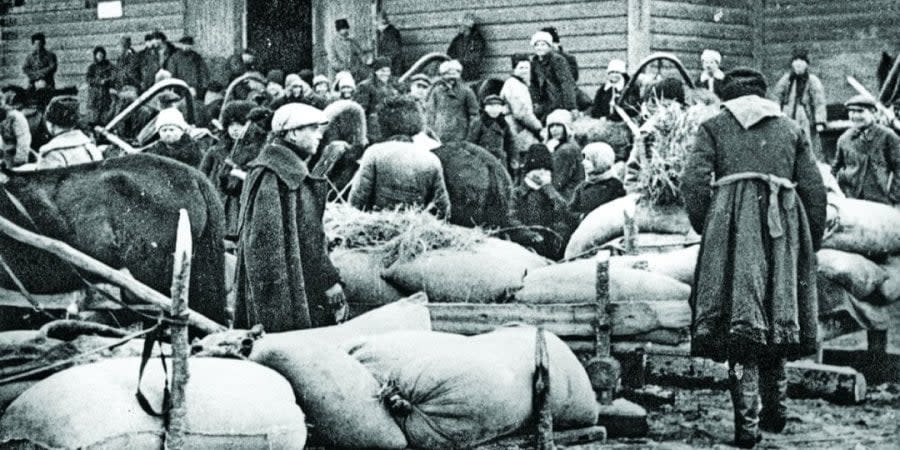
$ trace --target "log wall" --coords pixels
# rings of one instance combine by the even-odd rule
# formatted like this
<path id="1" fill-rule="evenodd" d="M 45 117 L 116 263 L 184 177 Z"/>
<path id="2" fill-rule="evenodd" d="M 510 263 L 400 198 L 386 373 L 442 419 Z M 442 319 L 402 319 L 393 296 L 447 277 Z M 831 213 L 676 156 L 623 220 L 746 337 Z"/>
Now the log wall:
<path id="1" fill-rule="evenodd" d="M 626 59 L 627 47 L 626 31 L 627 27 L 626 0 L 589 1 L 585 0 L 498 0 L 487 2 L 472 0 L 451 1 L 439 0 L 383 0 L 382 5 L 403 35 L 406 65 L 411 64 L 424 54 L 435 51 L 444 52 L 457 32 L 457 22 L 468 11 L 475 13 L 487 43 L 487 54 L 482 76 L 505 79 L 510 71 L 510 56 L 516 53 L 531 53 L 530 38 L 533 33 L 546 26 L 557 26 L 564 49 L 577 57 L 580 68 L 579 86 L 586 92 L 592 93 L 604 82 L 606 65 L 611 57 Z"/>
<path id="2" fill-rule="evenodd" d="M 106 47 L 109 60 L 115 60 L 118 56 L 118 43 L 122 36 L 131 36 L 134 47 L 140 48 L 145 34 L 155 29 L 161 30 L 172 40 L 176 40 L 184 34 L 185 12 L 183 0 L 123 0 L 123 14 L 122 18 L 98 20 L 96 7 L 86 7 L 85 0 L 27 0 L 23 6 L 13 7 L 6 15 L 0 16 L 0 84 L 14 83 L 24 86 L 28 81 L 20 69 L 31 48 L 30 37 L 33 33 L 42 32 L 47 36 L 47 48 L 57 54 L 58 62 L 56 81 L 57 88 L 83 84 L 88 65 L 92 62 L 92 49 L 98 45 Z"/>

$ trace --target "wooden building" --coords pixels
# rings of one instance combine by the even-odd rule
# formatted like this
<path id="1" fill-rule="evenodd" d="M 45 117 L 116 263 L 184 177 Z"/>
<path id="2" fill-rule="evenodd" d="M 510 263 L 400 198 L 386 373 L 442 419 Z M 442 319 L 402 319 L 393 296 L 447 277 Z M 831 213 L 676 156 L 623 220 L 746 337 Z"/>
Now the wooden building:
<path id="1" fill-rule="evenodd" d="M 334 35 L 334 20 L 348 18 L 352 34 L 367 49 L 374 49 L 376 11 L 385 10 L 402 33 L 407 66 L 429 51 L 444 51 L 457 31 L 457 23 L 465 12 L 474 12 L 488 44 L 483 76 L 503 78 L 509 73 L 511 54 L 529 51 L 530 34 L 547 25 L 558 27 L 564 48 L 577 57 L 581 70 L 579 86 L 590 95 L 603 83 L 609 58 L 624 58 L 631 67 L 652 51 L 669 51 L 679 56 L 693 75 L 699 72 L 699 54 L 707 47 L 721 51 L 724 69 L 745 64 L 762 68 L 773 84 L 787 68 L 790 51 L 797 46 L 808 48 L 814 72 L 823 77 L 830 102 L 839 103 L 852 93 L 844 78 L 851 74 L 875 91 L 875 70 L 882 50 L 894 52 L 900 37 L 900 28 L 890 26 L 900 15 L 900 1 L 890 0 L 582 0 L 120 0 L 122 17 L 98 19 L 98 0 L 20 0 L 0 17 L 0 83 L 25 83 L 20 67 L 30 49 L 29 35 L 40 30 L 48 36 L 48 47 L 59 56 L 58 86 L 82 85 L 93 46 L 104 45 L 111 59 L 117 58 L 119 38 L 130 35 L 136 48 L 142 47 L 144 34 L 159 28 L 174 41 L 186 34 L 195 36 L 197 50 L 206 56 L 214 69 L 223 66 L 225 59 L 245 46 L 255 49 L 264 68 L 279 66 L 289 72 L 307 68 L 327 73 L 327 47 Z"/>

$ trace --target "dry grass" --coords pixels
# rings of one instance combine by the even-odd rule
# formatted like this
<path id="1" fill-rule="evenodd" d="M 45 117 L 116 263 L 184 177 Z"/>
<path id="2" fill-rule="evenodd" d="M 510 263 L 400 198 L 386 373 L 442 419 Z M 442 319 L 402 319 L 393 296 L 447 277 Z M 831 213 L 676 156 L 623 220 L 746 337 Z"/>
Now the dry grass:
<path id="1" fill-rule="evenodd" d="M 328 203 L 324 217 L 324 229 L 330 248 L 362 249 L 382 254 L 385 268 L 399 261 L 408 261 L 428 251 L 443 249 L 453 249 L 466 250 L 487 237 L 483 230 L 465 228 L 449 224 L 420 209 L 409 208 L 389 211 L 367 212 L 360 211 L 345 203 Z"/>

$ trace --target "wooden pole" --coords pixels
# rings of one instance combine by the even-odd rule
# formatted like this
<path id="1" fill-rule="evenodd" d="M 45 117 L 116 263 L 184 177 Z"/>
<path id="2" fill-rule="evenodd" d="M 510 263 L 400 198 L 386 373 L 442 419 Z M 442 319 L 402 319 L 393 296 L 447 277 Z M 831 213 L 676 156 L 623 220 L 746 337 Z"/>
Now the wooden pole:
<path id="1" fill-rule="evenodd" d="M 555 450 L 554 440 L 552 408 L 550 398 L 551 387 L 550 368 L 550 361 L 543 328 L 537 326 L 535 346 L 535 368 L 533 388 L 533 400 L 536 425 L 534 450 Z"/>
<path id="2" fill-rule="evenodd" d="M 78 268 L 92 273 L 129 292 L 141 300 L 171 311 L 172 303 L 169 298 L 142 283 L 129 274 L 116 270 L 61 241 L 34 233 L 19 226 L 4 217 L 0 217 L 0 231 L 18 241 L 53 254 L 71 263 Z M 200 314 L 189 310 L 188 315 L 188 322 L 193 326 L 207 333 L 213 333 L 226 330 L 223 326 Z"/>
<path id="3" fill-rule="evenodd" d="M 188 339 L 188 326 L 179 319 L 185 317 L 188 311 L 188 298 L 192 250 L 192 244 L 189 218 L 186 210 L 182 208 L 179 212 L 179 219 L 174 257 L 173 280 L 171 291 L 172 303 L 171 316 L 176 319 L 174 324 L 170 327 L 173 356 L 173 373 L 171 394 L 172 406 L 169 412 L 168 428 L 166 434 L 165 444 L 166 449 L 179 450 L 185 448 L 184 437 L 187 427 L 186 420 L 187 411 L 186 398 L 186 388 L 189 378 L 188 358 L 190 353 L 190 345 Z"/>

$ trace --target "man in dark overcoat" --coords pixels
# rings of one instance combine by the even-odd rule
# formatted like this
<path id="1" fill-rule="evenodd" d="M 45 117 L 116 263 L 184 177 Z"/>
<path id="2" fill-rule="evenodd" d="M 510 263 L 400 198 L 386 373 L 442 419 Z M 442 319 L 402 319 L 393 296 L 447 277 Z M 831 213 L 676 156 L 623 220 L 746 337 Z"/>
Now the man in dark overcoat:
<path id="1" fill-rule="evenodd" d="M 825 189 L 803 129 L 783 114 L 778 104 L 765 99 L 767 85 L 761 73 L 751 69 L 737 69 L 727 74 L 722 89 L 723 111 L 700 125 L 682 176 L 682 193 L 691 224 L 703 236 L 690 301 L 692 312 L 692 355 L 729 362 L 729 380 L 735 415 L 735 444 L 750 449 L 760 440 L 760 429 L 779 433 L 784 427 L 786 390 L 785 360 L 815 353 L 818 341 L 817 328 L 816 252 L 821 245 L 826 215 Z"/>
<path id="2" fill-rule="evenodd" d="M 248 166 L 250 170 L 242 191 L 237 260 L 235 327 L 246 328 L 261 323 L 266 331 L 274 332 L 332 325 L 346 318 L 347 306 L 338 271 L 329 258 L 322 221 L 327 187 L 325 180 L 311 176 L 305 162 L 315 153 L 322 136 L 320 127 L 327 121 L 322 111 L 305 104 L 291 103 L 281 107 L 273 114 L 271 141 Z"/>

